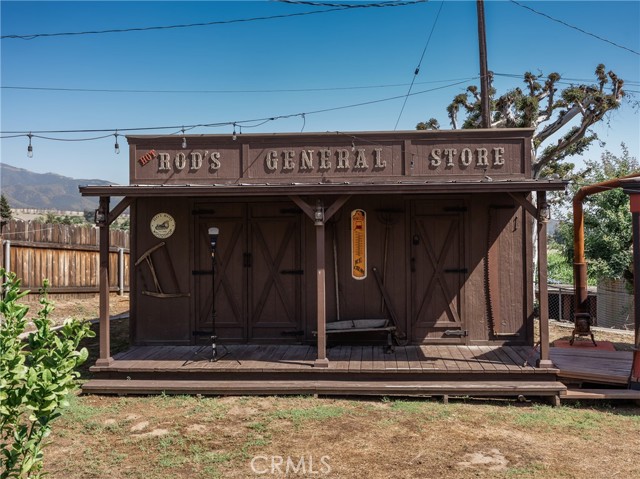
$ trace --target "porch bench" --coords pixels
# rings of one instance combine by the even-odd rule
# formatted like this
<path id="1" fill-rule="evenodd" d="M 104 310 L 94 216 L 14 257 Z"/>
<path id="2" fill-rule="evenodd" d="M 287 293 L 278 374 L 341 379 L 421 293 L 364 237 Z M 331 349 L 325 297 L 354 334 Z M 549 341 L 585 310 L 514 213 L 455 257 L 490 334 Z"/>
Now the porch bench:
<path id="1" fill-rule="evenodd" d="M 385 352 L 388 354 L 395 352 L 394 337 L 397 328 L 394 326 L 385 325 L 380 327 L 349 327 L 337 329 L 326 329 L 326 336 L 337 334 L 352 333 L 384 332 L 386 333 L 386 343 Z M 313 336 L 317 336 L 317 331 L 312 331 Z M 344 323 L 349 323 L 349 320 L 344 320 Z"/>

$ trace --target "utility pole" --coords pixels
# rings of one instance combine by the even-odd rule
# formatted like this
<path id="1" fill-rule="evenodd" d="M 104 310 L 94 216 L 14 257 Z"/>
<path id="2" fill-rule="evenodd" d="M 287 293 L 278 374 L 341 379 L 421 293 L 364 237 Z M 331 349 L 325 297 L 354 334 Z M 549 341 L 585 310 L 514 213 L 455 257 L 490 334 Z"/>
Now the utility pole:
<path id="1" fill-rule="evenodd" d="M 477 0 L 477 11 L 478 27 L 479 49 L 480 69 L 481 81 L 481 102 L 482 124 L 482 128 L 490 128 L 490 98 L 489 75 L 487 61 L 486 36 L 485 29 L 484 4 L 484 0 Z"/>

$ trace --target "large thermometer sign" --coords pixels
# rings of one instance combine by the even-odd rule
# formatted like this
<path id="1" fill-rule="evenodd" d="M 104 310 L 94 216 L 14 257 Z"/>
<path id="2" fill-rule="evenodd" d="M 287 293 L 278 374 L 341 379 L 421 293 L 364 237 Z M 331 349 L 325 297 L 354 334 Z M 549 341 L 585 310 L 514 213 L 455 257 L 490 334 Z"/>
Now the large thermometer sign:
<path id="1" fill-rule="evenodd" d="M 352 277 L 357 280 L 361 280 L 367 278 L 367 242 L 366 219 L 366 211 L 357 209 L 351 212 L 351 255 Z"/>

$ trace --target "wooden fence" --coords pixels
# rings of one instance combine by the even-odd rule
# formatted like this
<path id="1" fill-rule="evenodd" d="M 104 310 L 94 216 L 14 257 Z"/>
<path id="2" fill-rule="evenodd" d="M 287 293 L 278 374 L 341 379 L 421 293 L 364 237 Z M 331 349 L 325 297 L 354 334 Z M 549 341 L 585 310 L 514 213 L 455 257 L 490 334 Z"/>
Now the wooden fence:
<path id="1" fill-rule="evenodd" d="M 22 288 L 30 290 L 32 294 L 37 294 L 45 278 L 49 280 L 51 294 L 78 295 L 95 294 L 99 292 L 99 228 L 89 225 L 48 224 L 30 221 L 11 220 L 2 227 L 2 255 L 0 259 L 0 266 L 15 273 L 21 280 Z M 110 291 L 122 294 L 129 291 L 129 267 L 130 263 L 129 232 L 114 230 L 110 232 L 110 252 L 109 256 L 110 268 Z"/>

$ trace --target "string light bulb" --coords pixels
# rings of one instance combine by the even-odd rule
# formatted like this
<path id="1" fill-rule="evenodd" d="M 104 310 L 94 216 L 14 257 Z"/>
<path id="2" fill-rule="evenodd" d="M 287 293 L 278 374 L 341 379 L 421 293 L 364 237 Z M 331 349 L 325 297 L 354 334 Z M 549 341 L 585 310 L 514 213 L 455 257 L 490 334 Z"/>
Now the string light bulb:
<path id="1" fill-rule="evenodd" d="M 114 133 L 115 139 L 115 144 L 114 146 L 115 154 L 120 154 L 120 147 L 118 141 L 118 136 L 117 130 L 115 134 Z"/>
<path id="2" fill-rule="evenodd" d="M 33 158 L 33 148 L 31 142 L 32 138 L 32 134 L 30 133 L 27 135 L 29 139 L 29 142 L 27 150 L 27 154 L 28 158 Z"/>
<path id="3" fill-rule="evenodd" d="M 184 126 L 181 131 L 183 136 L 182 140 L 182 144 L 181 145 L 182 149 L 186 149 L 187 147 L 187 141 L 185 136 L 184 135 L 185 133 Z"/>
<path id="4" fill-rule="evenodd" d="M 236 123 L 233 123 L 233 127 L 232 140 L 237 140 L 236 127 Z"/>

